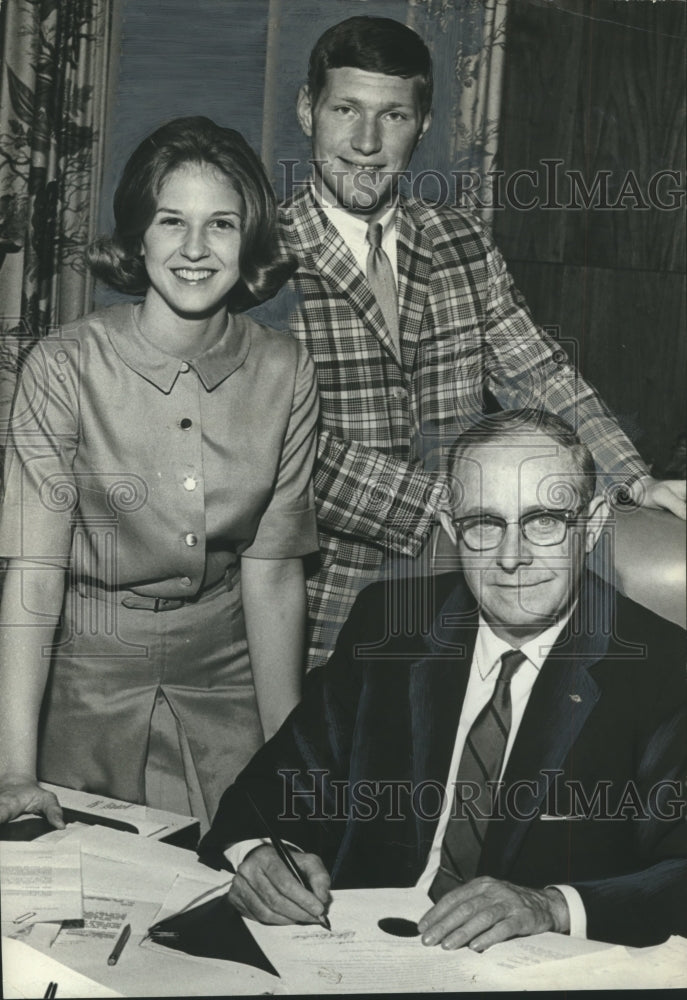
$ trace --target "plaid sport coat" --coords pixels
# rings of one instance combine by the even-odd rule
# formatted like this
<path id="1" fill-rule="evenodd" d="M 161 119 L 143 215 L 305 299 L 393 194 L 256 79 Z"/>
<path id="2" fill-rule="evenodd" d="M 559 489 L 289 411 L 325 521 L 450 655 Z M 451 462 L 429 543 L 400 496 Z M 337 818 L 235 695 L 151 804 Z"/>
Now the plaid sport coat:
<path id="1" fill-rule="evenodd" d="M 450 207 L 435 207 L 411 198 L 400 198 L 396 221 L 401 358 L 399 362 L 381 312 L 367 281 L 336 227 L 329 222 L 308 186 L 281 207 L 279 234 L 284 248 L 300 263 L 292 282 L 259 311 L 260 320 L 289 330 L 306 346 L 316 366 L 321 404 L 320 429 L 315 485 L 321 552 L 321 566 L 308 576 L 311 666 L 329 654 L 360 588 L 387 572 L 423 572 L 418 556 L 426 545 L 439 501 L 452 486 L 442 470 L 448 448 L 458 435 L 483 414 L 488 400 L 502 408 L 536 407 L 556 412 L 574 426 L 593 452 L 605 488 L 648 473 L 645 465 L 593 388 L 581 377 L 561 344 L 535 325 L 487 231 L 471 213 Z"/>

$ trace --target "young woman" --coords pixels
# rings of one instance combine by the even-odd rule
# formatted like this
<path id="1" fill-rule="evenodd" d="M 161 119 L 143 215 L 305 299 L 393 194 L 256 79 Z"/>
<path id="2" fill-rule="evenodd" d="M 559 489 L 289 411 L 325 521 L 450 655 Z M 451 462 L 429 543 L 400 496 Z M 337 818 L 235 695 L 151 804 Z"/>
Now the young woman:
<path id="1" fill-rule="evenodd" d="M 259 326 L 237 311 L 272 295 L 291 272 L 291 262 L 276 259 L 275 198 L 258 159 L 239 134 L 203 118 L 175 119 L 144 140 L 128 161 L 114 199 L 116 231 L 88 252 L 94 272 L 120 291 L 144 294 L 143 301 L 104 308 L 38 342 L 26 361 L 15 400 L 0 535 L 0 554 L 10 558 L 0 613 L 0 822 L 22 811 L 41 812 L 61 826 L 59 805 L 37 780 L 195 813 L 206 825 L 224 788 L 299 699 L 305 608 L 302 556 L 318 548 L 310 480 L 318 412 L 314 368 L 297 341 Z"/>

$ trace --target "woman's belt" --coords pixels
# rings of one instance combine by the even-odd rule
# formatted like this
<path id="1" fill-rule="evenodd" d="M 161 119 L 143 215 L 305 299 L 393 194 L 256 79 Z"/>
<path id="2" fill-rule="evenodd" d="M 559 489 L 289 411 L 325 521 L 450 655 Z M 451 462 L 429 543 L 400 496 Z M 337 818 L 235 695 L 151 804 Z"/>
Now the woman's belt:
<path id="1" fill-rule="evenodd" d="M 215 583 L 199 591 L 189 598 L 172 598 L 143 595 L 131 590 L 109 589 L 90 582 L 76 581 L 72 586 L 81 596 L 98 600 L 116 602 L 129 609 L 149 610 L 155 613 L 176 610 L 186 605 L 196 604 L 207 598 L 211 598 L 224 590 L 231 591 L 240 577 L 240 563 L 227 569 L 225 576 Z"/>

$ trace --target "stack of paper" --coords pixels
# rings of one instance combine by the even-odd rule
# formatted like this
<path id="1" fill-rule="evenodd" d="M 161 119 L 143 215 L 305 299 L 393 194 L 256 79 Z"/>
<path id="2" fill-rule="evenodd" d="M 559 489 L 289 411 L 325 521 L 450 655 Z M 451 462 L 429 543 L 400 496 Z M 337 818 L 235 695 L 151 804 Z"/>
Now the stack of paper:
<path id="1" fill-rule="evenodd" d="M 284 992 L 279 980 L 256 969 L 236 963 L 206 961 L 158 947 L 150 950 L 140 946 L 168 894 L 173 911 L 205 893 L 226 892 L 230 877 L 201 865 L 194 853 L 149 839 L 98 826 L 70 825 L 66 831 L 54 831 L 35 845 L 74 858 L 81 852 L 83 879 L 83 926 L 60 928 L 59 924 L 10 925 L 3 929 L 22 935 L 21 940 L 2 941 L 5 954 L 4 987 L 6 996 L 42 996 L 50 979 L 59 983 L 57 997 L 128 995 L 135 996 L 220 996 Z M 116 966 L 108 966 L 107 958 L 124 922 L 132 926 L 131 936 Z M 67 971 L 62 973 L 43 965 L 48 956 L 63 964 Z M 47 927 L 53 930 L 49 936 L 43 933 Z"/>
<path id="2" fill-rule="evenodd" d="M 81 855 L 78 843 L 64 845 L 59 842 L 46 845 L 43 841 L 22 842 L 0 842 L 0 866 L 2 870 L 2 880 L 0 889 L 3 924 L 31 924 L 41 921 L 55 921 L 81 919 L 83 915 Z"/>

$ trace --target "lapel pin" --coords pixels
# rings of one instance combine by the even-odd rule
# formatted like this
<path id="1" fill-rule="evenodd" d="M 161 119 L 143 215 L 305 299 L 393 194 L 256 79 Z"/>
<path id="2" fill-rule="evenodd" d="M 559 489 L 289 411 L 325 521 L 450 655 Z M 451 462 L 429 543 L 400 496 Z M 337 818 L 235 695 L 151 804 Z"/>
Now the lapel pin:
<path id="1" fill-rule="evenodd" d="M 572 701 L 576 703 L 581 703 L 582 699 L 580 698 L 582 697 L 577 694 L 570 694 L 569 696 Z"/>

